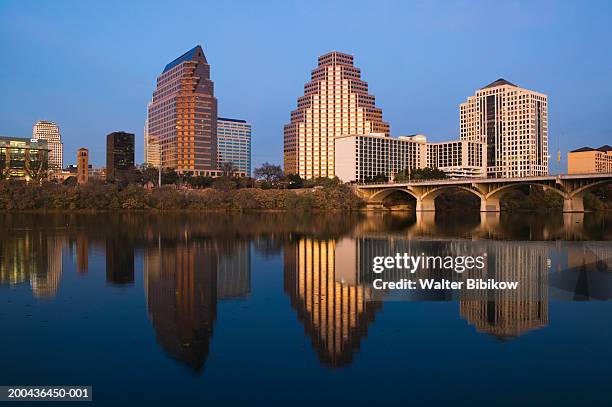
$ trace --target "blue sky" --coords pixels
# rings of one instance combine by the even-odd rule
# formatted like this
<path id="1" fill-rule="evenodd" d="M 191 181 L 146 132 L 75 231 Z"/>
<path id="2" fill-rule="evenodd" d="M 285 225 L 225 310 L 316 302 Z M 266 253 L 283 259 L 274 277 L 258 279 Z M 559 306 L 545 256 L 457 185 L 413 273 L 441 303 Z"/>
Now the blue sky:
<path id="1" fill-rule="evenodd" d="M 88 146 L 95 165 L 104 165 L 105 134 L 119 130 L 137 133 L 136 160 L 142 162 L 142 136 L 147 104 L 154 89 L 156 79 L 166 63 L 200 43 L 210 64 L 221 116 L 248 119 L 253 125 L 254 166 L 266 161 L 282 163 L 283 128 L 320 54 L 333 50 L 351 53 L 383 112 L 383 118 L 391 124 L 392 135 L 424 133 L 434 142 L 459 137 L 459 104 L 474 91 L 500 77 L 549 95 L 550 140 L 552 150 L 612 144 L 612 1 L 373 1 L 369 2 L 351 1 L 48 1 L 0 0 L 0 135 L 30 136 L 33 123 L 39 119 L 54 120 L 60 125 L 65 146 L 65 164 L 73 163 L 78 147 Z"/>

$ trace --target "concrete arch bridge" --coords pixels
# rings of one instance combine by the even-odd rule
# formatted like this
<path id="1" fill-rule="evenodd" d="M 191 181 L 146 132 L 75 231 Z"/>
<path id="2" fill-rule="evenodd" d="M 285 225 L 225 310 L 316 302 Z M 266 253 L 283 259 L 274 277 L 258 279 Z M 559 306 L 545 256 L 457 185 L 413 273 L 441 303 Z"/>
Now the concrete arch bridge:
<path id="1" fill-rule="evenodd" d="M 603 186 L 612 182 L 612 174 L 582 174 L 580 175 L 564 175 L 512 178 L 497 178 L 428 180 L 407 182 L 393 182 L 377 184 L 364 184 L 356 185 L 357 193 L 365 200 L 369 209 L 382 208 L 385 198 L 397 191 L 401 191 L 415 198 L 417 211 L 435 211 L 435 199 L 444 192 L 460 189 L 471 193 L 480 199 L 480 212 L 500 212 L 500 197 L 510 189 L 525 185 L 534 185 L 559 194 L 564 200 L 563 212 L 584 212 L 583 198 L 585 193 L 594 188 Z"/>

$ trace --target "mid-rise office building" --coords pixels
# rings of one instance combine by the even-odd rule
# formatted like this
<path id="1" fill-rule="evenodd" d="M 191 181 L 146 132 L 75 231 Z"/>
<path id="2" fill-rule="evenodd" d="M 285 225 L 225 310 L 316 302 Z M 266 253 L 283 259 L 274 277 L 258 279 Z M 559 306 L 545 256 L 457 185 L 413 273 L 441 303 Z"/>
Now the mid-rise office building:
<path id="1" fill-rule="evenodd" d="M 37 181 L 46 177 L 48 171 L 49 159 L 49 149 L 47 141 L 43 139 L 35 139 L 11 137 L 0 137 L 0 179 L 19 179 L 27 181 Z"/>
<path id="2" fill-rule="evenodd" d="M 427 167 L 440 169 L 446 173 L 450 178 L 477 177 L 486 177 L 486 144 L 476 141 L 458 140 L 432 143 L 427 143 Z"/>
<path id="3" fill-rule="evenodd" d="M 375 97 L 368 93 L 368 84 L 361 79 L 361 70 L 353 65 L 353 56 L 338 52 L 330 52 L 318 58 L 318 67 L 312 71 L 311 81 L 304 85 L 304 95 L 298 98 L 297 107 L 291 114 L 291 122 L 284 127 L 284 169 L 286 174 L 297 174 L 306 179 L 322 177 L 332 177 L 336 175 L 334 146 L 334 138 L 341 135 L 378 133 L 389 134 L 389 126 L 382 118 L 382 110 L 375 106 Z"/>
<path id="4" fill-rule="evenodd" d="M 63 145 L 59 128 L 56 123 L 50 121 L 42 120 L 34 124 L 32 132 L 32 138 L 36 140 L 46 140 L 49 150 L 49 170 L 54 171 L 61 171 L 63 168 Z"/>
<path id="5" fill-rule="evenodd" d="M 147 163 L 150 163 L 148 146 L 149 140 L 158 142 L 161 150 L 161 163 L 163 167 L 173 168 L 180 173 L 190 172 L 195 175 L 210 175 L 217 170 L 217 101 L 214 95 L 213 83 L 210 79 L 210 68 L 202 49 L 199 45 L 167 64 L 157 80 L 157 86 L 148 108 L 145 130 L 145 149 L 147 153 Z"/>
<path id="6" fill-rule="evenodd" d="M 541 93 L 521 88 L 503 79 L 498 80 L 480 89 L 464 103 L 460 104 L 460 140 L 483 142 L 487 144 L 487 173 L 489 177 L 500 178 L 509 177 L 539 176 L 548 174 L 548 113 L 547 96 Z"/>
<path id="7" fill-rule="evenodd" d="M 118 132 L 114 132 L 107 135 L 106 168 L 106 180 L 111 181 L 120 180 L 125 173 L 133 168 L 134 168 L 134 133 Z"/>
<path id="8" fill-rule="evenodd" d="M 337 177 L 344 182 L 363 182 L 383 174 L 391 181 L 396 174 L 402 171 L 428 167 L 442 169 L 449 177 L 484 177 L 486 173 L 485 161 L 486 157 L 485 143 L 462 140 L 433 143 L 428 143 L 425 135 L 401 136 L 397 138 L 389 137 L 383 134 L 370 134 L 366 135 L 350 135 L 335 138 L 336 172 Z"/>
<path id="9" fill-rule="evenodd" d="M 162 163 L 161 158 L 161 148 L 160 144 L 158 140 L 149 138 L 145 146 L 146 157 L 145 160 L 145 164 L 149 166 L 157 168 L 161 166 Z"/>
<path id="10" fill-rule="evenodd" d="M 251 125 L 244 120 L 225 118 L 218 118 L 217 123 L 217 145 L 218 161 L 219 165 L 226 163 L 232 163 L 238 171 L 247 175 L 251 175 Z"/>
<path id="11" fill-rule="evenodd" d="M 605 145 L 598 148 L 585 147 L 574 150 L 568 153 L 568 174 L 580 174 L 603 173 L 612 173 L 612 147 L 608 145 Z"/>
<path id="12" fill-rule="evenodd" d="M 147 109 L 147 118 L 145 122 L 144 131 L 144 164 L 148 166 L 158 168 L 162 165 L 161 156 L 161 146 L 158 137 L 151 137 L 149 133 L 149 128 L 148 111 L 151 107 L 151 103 L 149 103 Z"/>
<path id="13" fill-rule="evenodd" d="M 77 154 L 77 184 L 87 184 L 89 177 L 89 170 L 88 155 L 89 153 L 87 148 L 79 148 Z"/>

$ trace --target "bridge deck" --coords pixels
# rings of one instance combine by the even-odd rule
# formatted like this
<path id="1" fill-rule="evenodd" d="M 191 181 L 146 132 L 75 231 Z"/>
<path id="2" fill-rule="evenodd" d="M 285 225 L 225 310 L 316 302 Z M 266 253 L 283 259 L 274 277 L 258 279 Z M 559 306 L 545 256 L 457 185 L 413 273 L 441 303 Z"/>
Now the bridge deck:
<path id="1" fill-rule="evenodd" d="M 377 188 L 410 186 L 449 185 L 465 185 L 489 183 L 493 183 L 547 181 L 560 181 L 567 180 L 567 181 L 600 179 L 612 178 L 612 173 L 600 173 L 596 174 L 591 174 L 559 175 L 507 178 L 474 178 L 452 179 L 430 180 L 424 180 L 405 182 L 389 182 L 360 184 L 356 184 L 358 188 Z"/>

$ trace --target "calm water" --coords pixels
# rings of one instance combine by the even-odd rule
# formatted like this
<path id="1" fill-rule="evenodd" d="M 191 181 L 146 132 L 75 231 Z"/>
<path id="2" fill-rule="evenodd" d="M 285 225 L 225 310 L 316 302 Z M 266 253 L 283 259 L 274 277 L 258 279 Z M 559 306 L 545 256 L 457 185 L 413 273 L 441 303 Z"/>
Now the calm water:
<path id="1" fill-rule="evenodd" d="M 244 401 L 327 401 L 333 404 L 405 400 L 412 403 L 526 405 L 612 404 L 612 218 L 594 215 L 482 216 L 475 214 L 420 216 L 401 214 L 317 215 L 255 214 L 165 215 L 135 214 L 107 215 L 0 215 L 0 385 L 93 385 L 94 405 L 206 405 Z M 372 290 L 372 257 L 398 253 L 455 254 L 486 253 L 486 278 L 519 279 L 522 288 L 513 296 L 497 290 L 420 292 L 408 295 Z M 427 271 L 432 278 L 457 278 L 447 272 Z"/>

